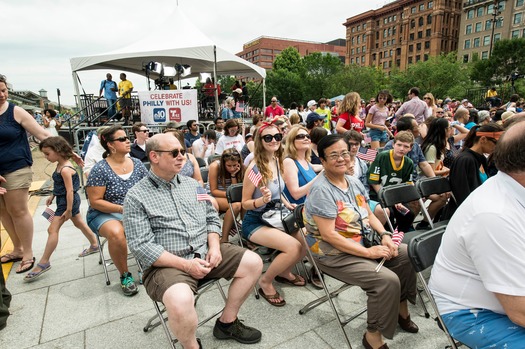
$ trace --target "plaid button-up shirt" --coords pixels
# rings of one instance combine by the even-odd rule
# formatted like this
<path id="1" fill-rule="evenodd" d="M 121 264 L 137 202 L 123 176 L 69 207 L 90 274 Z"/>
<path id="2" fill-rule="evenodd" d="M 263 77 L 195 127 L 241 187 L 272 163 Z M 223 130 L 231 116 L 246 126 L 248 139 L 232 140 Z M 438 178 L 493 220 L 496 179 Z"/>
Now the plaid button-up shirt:
<path id="1" fill-rule="evenodd" d="M 123 222 L 129 247 L 144 269 L 149 268 L 159 257 L 165 251 L 186 259 L 192 259 L 197 254 L 204 259 L 208 251 L 207 237 L 211 233 L 221 234 L 221 226 L 218 214 L 209 201 L 197 196 L 200 185 L 193 178 L 177 175 L 169 182 L 162 179 L 150 171 L 146 177 L 129 190 L 125 198 Z"/>

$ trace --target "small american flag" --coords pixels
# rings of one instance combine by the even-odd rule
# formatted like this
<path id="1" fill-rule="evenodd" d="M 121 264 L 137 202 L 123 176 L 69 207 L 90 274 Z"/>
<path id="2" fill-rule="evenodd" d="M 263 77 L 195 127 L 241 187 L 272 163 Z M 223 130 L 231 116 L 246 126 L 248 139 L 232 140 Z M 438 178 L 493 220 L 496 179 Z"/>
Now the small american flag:
<path id="1" fill-rule="evenodd" d="M 55 216 L 55 211 L 48 207 L 46 207 L 46 208 L 42 214 L 43 217 L 45 218 L 50 222 L 52 222 Z"/>
<path id="2" fill-rule="evenodd" d="M 197 197 L 197 201 L 211 201 L 211 198 L 203 187 L 197 187 L 196 191 Z"/>
<path id="3" fill-rule="evenodd" d="M 248 176 L 248 177 L 257 188 L 262 179 L 262 175 L 261 174 L 255 166 L 249 171 Z"/>
<path id="4" fill-rule="evenodd" d="M 377 155 L 377 150 L 363 147 L 359 147 L 359 149 L 356 155 L 359 158 L 365 161 L 372 162 L 373 162 Z"/>
<path id="5" fill-rule="evenodd" d="M 404 232 L 401 232 L 396 230 L 393 235 L 392 238 L 392 242 L 398 246 L 399 246 L 402 241 L 404 237 Z"/>

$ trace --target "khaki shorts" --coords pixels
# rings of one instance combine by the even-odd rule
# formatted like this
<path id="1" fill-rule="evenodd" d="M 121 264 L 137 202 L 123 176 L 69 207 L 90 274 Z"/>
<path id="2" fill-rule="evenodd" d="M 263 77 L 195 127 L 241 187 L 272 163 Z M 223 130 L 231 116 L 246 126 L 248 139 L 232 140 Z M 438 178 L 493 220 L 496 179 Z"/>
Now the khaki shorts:
<path id="1" fill-rule="evenodd" d="M 199 280 L 193 278 L 188 274 L 181 270 L 174 268 L 163 268 L 151 267 L 145 271 L 144 278 L 144 284 L 146 291 L 150 298 L 161 303 L 164 294 L 172 285 L 179 283 L 184 283 L 190 286 L 191 290 L 196 293 L 198 288 Z M 222 260 L 218 267 L 214 268 L 203 280 L 222 278 L 231 279 L 235 274 L 240 264 L 242 257 L 247 250 L 235 245 L 223 242 L 220 246 L 222 256 Z"/>
<path id="2" fill-rule="evenodd" d="M 32 175 L 33 175 L 31 167 L 28 166 L 10 173 L 3 176 L 7 181 L 0 183 L 0 186 L 5 188 L 8 190 L 26 189 L 30 187 L 32 183 Z"/>

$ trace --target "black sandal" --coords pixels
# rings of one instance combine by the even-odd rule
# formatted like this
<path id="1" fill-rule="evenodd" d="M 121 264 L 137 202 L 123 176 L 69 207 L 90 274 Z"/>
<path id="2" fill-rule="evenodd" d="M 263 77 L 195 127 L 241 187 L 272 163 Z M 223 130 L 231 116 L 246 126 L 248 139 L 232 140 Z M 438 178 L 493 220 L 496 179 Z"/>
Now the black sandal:
<path id="1" fill-rule="evenodd" d="M 15 272 L 18 274 L 24 273 L 29 271 L 33 268 L 35 261 L 35 257 L 33 257 L 32 260 L 23 260 L 20 264 L 19 269 Z"/>

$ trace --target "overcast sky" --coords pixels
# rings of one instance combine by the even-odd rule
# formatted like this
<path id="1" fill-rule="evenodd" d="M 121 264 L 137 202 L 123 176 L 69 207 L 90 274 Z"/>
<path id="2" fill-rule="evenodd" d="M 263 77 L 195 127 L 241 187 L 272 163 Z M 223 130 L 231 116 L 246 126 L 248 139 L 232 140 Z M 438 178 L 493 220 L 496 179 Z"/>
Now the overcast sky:
<path id="1" fill-rule="evenodd" d="M 6 75 L 15 90 L 30 90 L 36 92 L 43 88 L 48 91 L 49 100 L 57 101 L 56 89 L 60 87 L 62 104 L 74 105 L 74 93 L 70 62 L 70 58 L 101 54 L 127 45 L 163 29 L 162 24 L 166 22 L 177 5 L 177 0 L 92 0 L 88 1 L 66 0 L 0 0 L 0 22 L 2 26 L 0 33 L 0 74 Z M 345 27 L 341 24 L 348 18 L 371 9 L 379 8 L 390 1 L 326 0 L 267 0 L 263 1 L 245 0 L 178 0 L 178 6 L 199 29 L 219 46 L 233 53 L 241 52 L 243 44 L 262 35 L 312 41 L 326 42 L 338 38 L 345 38 Z M 101 70 L 79 72 L 84 90 L 88 93 L 98 94 L 99 85 L 108 71 Z M 128 79 L 132 81 L 136 90 L 147 90 L 147 84 L 144 77 L 128 73 Z M 117 82 L 119 72 L 110 71 Z"/>

